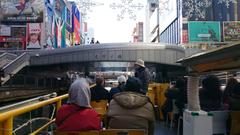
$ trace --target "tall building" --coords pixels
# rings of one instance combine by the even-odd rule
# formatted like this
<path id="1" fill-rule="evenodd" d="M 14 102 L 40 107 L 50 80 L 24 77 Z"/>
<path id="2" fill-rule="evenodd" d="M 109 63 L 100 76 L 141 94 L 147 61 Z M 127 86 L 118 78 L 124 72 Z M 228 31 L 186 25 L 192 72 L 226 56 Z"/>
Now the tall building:
<path id="1" fill-rule="evenodd" d="M 63 48 L 70 47 L 81 43 L 81 29 L 82 17 L 80 12 L 78 8 L 74 2 L 69 2 L 66 0 L 37 0 L 33 1 L 1 0 L 0 7 L 1 16 L 0 17 L 0 49 L 18 49 L 22 50 L 27 49 L 40 49 L 47 48 L 51 49 L 56 48 Z"/>
<path id="2" fill-rule="evenodd" d="M 136 24 L 136 25 L 133 30 L 132 37 L 133 35 L 133 42 L 143 42 L 143 22 L 139 22 L 137 23 Z"/>
<path id="3" fill-rule="evenodd" d="M 150 25 L 145 29 L 146 33 L 145 37 L 147 42 L 153 42 L 157 41 L 151 38 L 154 33 L 158 34 L 159 42 L 163 43 L 181 45 L 185 46 L 187 48 L 198 48 L 204 50 L 217 47 L 223 45 L 239 40 L 240 34 L 240 0 L 233 1 L 225 0 L 204 0 L 206 1 L 198 0 L 162 0 L 156 1 L 152 0 L 148 0 L 148 3 L 146 15 L 146 27 L 148 23 Z M 156 30 L 159 30 L 159 33 L 156 33 Z M 157 21 L 153 20 L 157 17 Z"/>

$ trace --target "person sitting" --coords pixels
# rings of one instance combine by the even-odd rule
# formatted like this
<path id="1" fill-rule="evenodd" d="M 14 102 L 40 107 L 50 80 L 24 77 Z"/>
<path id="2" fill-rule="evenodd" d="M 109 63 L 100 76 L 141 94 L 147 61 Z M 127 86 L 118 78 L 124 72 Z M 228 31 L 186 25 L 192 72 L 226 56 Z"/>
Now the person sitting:
<path id="1" fill-rule="evenodd" d="M 110 97 L 112 100 L 112 98 L 116 93 L 123 92 L 125 86 L 126 80 L 125 76 L 123 75 L 122 75 L 118 77 L 118 86 L 117 87 L 113 87 L 110 91 Z"/>
<path id="2" fill-rule="evenodd" d="M 89 85 L 85 79 L 81 78 L 76 80 L 71 84 L 68 94 L 69 92 L 69 97 L 68 104 L 63 105 L 58 111 L 56 116 L 56 120 L 57 130 L 62 131 L 75 131 L 96 130 L 100 130 L 100 120 L 99 116 L 95 110 L 91 108 L 90 103 L 90 96 L 91 98 Z"/>
<path id="3" fill-rule="evenodd" d="M 240 111 L 240 83 L 236 83 L 238 84 L 235 84 L 232 90 L 233 90 L 231 95 L 229 97 L 229 110 L 236 111 Z"/>
<path id="4" fill-rule="evenodd" d="M 141 87 L 141 80 L 135 77 L 129 77 L 129 78 L 126 83 L 125 90 L 126 91 L 115 94 L 110 103 L 107 115 L 108 123 L 108 128 L 113 129 L 145 129 L 145 130 L 149 135 L 153 135 L 154 131 L 154 126 L 155 118 L 154 109 L 153 105 L 148 97 L 142 94 Z"/>
<path id="5" fill-rule="evenodd" d="M 229 104 L 229 98 L 231 95 L 233 91 L 234 86 L 239 83 L 238 82 L 235 78 L 229 78 L 227 82 L 227 84 L 224 90 L 223 97 L 223 102 L 226 106 L 227 105 Z"/>
<path id="6" fill-rule="evenodd" d="M 96 80 L 96 87 L 95 85 L 92 89 L 91 87 L 91 101 L 107 100 L 109 101 L 110 99 L 110 94 L 104 87 L 104 78 L 100 77 L 97 77 Z"/>
<path id="7" fill-rule="evenodd" d="M 205 111 L 214 111 L 219 110 L 221 109 L 222 91 L 220 89 L 220 84 L 219 80 L 216 76 L 212 75 L 209 76 L 207 76 L 204 80 L 203 78 L 202 85 L 202 89 L 200 89 L 199 93 L 200 103 L 201 109 Z"/>

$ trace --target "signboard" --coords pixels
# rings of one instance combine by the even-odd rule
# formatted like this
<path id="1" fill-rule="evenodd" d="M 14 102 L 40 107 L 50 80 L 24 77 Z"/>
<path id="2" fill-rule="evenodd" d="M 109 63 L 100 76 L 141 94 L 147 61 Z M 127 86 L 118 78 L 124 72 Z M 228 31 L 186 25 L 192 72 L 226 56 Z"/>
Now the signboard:
<path id="1" fill-rule="evenodd" d="M 40 0 L 1 0 L 0 4 L 1 10 L 0 9 L 1 13 L 0 20 L 2 22 L 8 23 L 9 22 L 43 22 L 43 17 L 44 1 Z"/>
<path id="2" fill-rule="evenodd" d="M 40 23 L 30 23 L 28 24 L 27 25 L 27 49 L 40 49 L 42 48 L 40 43 L 41 33 L 41 27 Z"/>
<path id="3" fill-rule="evenodd" d="M 221 22 L 202 22 L 198 21 L 198 22 L 193 21 L 189 21 L 188 25 L 189 31 L 189 42 L 220 42 L 221 40 L 220 23 Z"/>
<path id="4" fill-rule="evenodd" d="M 0 25 L 0 36 L 11 36 L 11 27 L 4 25 Z"/>
<path id="5" fill-rule="evenodd" d="M 240 21 L 235 21 L 231 22 L 224 22 L 223 25 L 223 29 L 224 41 L 239 41 L 240 37 Z"/>
<path id="6" fill-rule="evenodd" d="M 188 43 L 188 30 L 182 30 L 182 43 Z"/>

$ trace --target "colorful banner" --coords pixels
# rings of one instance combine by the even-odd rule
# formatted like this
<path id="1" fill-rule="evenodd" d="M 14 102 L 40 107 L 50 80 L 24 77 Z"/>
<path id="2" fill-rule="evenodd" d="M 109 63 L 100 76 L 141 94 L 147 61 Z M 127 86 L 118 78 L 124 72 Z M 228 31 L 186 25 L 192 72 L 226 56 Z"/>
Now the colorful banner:
<path id="1" fill-rule="evenodd" d="M 189 42 L 220 42 L 221 40 L 220 23 L 221 22 L 202 22 L 198 21 L 198 22 L 193 21 L 189 21 L 188 25 L 189 31 Z"/>
<path id="2" fill-rule="evenodd" d="M 239 41 L 240 37 L 240 21 L 237 21 L 233 22 L 225 22 L 223 23 L 223 27 L 224 41 Z"/>
<path id="3" fill-rule="evenodd" d="M 27 25 L 27 47 L 25 48 L 30 49 L 41 49 L 42 47 L 40 43 L 41 39 L 40 41 L 41 37 L 41 24 L 39 23 L 30 23 L 28 24 Z"/>
<path id="4" fill-rule="evenodd" d="M 3 22 L 7 23 L 10 22 L 43 22 L 43 17 L 44 1 L 40 0 L 1 0 L 0 5 L 1 11 L 0 9 L 1 14 L 0 17 L 0 21 Z"/>

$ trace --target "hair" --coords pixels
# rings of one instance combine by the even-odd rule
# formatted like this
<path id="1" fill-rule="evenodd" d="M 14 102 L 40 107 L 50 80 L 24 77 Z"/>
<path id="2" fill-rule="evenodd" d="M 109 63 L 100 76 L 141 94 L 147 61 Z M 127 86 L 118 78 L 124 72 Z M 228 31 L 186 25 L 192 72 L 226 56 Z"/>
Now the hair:
<path id="1" fill-rule="evenodd" d="M 239 83 L 238 82 L 235 78 L 229 78 L 226 85 L 224 92 L 224 93 L 229 94 L 231 94 L 233 90 L 235 85 Z"/>
<path id="2" fill-rule="evenodd" d="M 205 79 L 202 80 L 202 85 L 203 89 L 205 89 L 209 97 L 213 99 L 217 99 L 221 98 L 221 94 L 222 96 L 220 89 L 220 84 L 219 80 L 216 76 L 212 75 L 207 76 Z"/>
<path id="3" fill-rule="evenodd" d="M 96 85 L 102 85 L 103 81 L 104 83 L 104 78 L 102 77 L 97 77 L 96 80 Z"/>
<path id="4" fill-rule="evenodd" d="M 125 91 L 130 91 L 135 92 L 142 93 L 142 92 L 141 88 L 142 84 L 141 80 L 135 77 L 129 77 L 126 83 L 125 87 Z"/>

